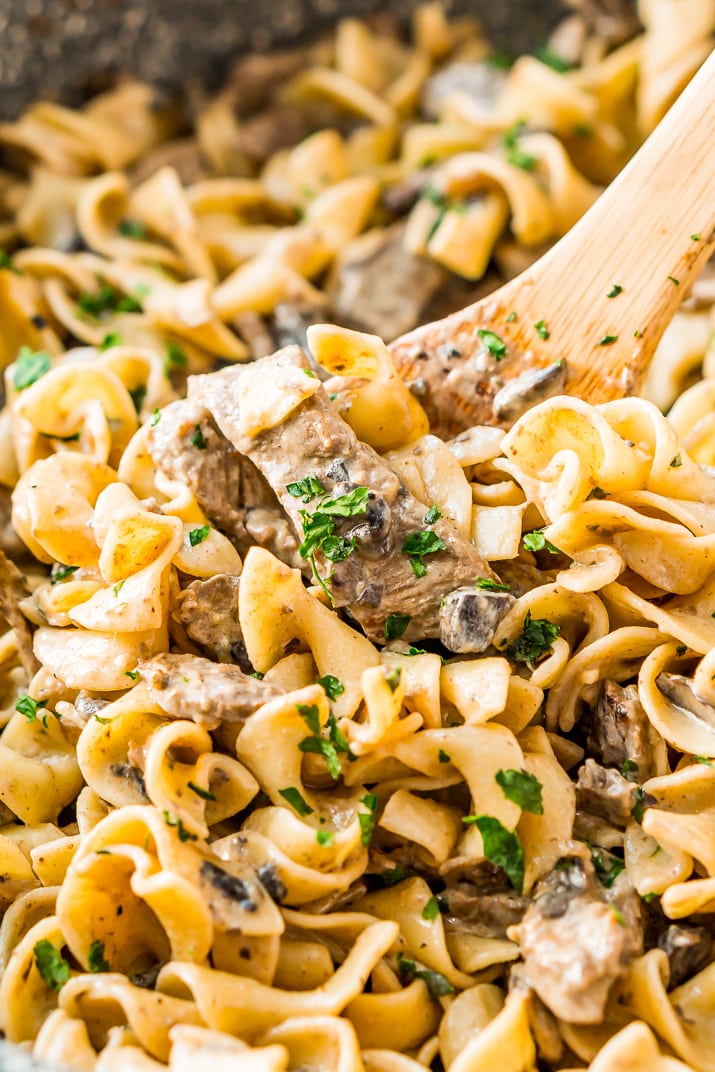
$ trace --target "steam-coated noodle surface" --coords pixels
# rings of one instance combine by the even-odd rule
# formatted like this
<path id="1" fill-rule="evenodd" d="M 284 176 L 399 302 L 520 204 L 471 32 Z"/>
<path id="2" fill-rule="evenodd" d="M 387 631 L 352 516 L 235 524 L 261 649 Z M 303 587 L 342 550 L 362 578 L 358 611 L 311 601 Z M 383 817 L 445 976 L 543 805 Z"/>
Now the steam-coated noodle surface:
<path id="1" fill-rule="evenodd" d="M 425 380 L 404 384 L 384 344 L 420 322 L 463 306 L 518 272 L 573 225 L 635 150 L 712 48 L 714 0 L 642 0 L 638 15 L 618 4 L 581 4 L 538 55 L 509 61 L 493 52 L 475 23 L 424 5 L 403 36 L 386 19 L 342 21 L 333 37 L 285 53 L 239 59 L 221 93 L 169 103 L 148 86 L 124 81 L 75 112 L 43 101 L 0 131 L 0 360 L 5 386 L 0 431 L 0 1030 L 47 1062 L 89 1072 L 222 1072 L 538 1072 L 715 1072 L 715 289 L 706 269 L 666 332 L 643 395 L 596 406 L 563 394 L 569 354 L 547 380 L 514 388 L 493 422 L 445 441 Z M 484 376 L 503 377 L 504 346 L 496 331 L 482 331 Z"/>

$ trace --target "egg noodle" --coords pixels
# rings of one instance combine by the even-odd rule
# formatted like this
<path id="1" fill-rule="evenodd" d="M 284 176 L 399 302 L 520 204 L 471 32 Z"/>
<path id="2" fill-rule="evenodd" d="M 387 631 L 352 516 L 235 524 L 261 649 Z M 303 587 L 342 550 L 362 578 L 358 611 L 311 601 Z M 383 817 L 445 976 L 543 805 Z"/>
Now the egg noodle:
<path id="1" fill-rule="evenodd" d="M 242 1072 L 530 1072 L 588 1067 L 593 1072 L 715 1072 L 715 367 L 713 285 L 704 274 L 665 333 L 644 396 L 594 406 L 563 394 L 532 400 L 509 430 L 479 425 L 445 442 L 398 375 L 383 340 L 478 296 L 527 265 L 579 218 L 658 121 L 713 46 L 714 0 L 642 0 L 640 29 L 613 5 L 567 18 L 540 54 L 504 62 L 471 19 L 448 20 L 433 3 L 416 10 L 408 45 L 386 21 L 341 21 L 334 36 L 286 54 L 241 59 L 218 96 L 190 95 L 188 112 L 147 86 L 125 80 L 76 111 L 41 101 L 0 130 L 0 351 L 5 397 L 0 417 L 0 694 L 0 1027 L 8 1040 L 59 1066 L 96 1072 L 241 1068 Z M 485 361 L 511 360 L 497 334 L 484 332 Z"/>

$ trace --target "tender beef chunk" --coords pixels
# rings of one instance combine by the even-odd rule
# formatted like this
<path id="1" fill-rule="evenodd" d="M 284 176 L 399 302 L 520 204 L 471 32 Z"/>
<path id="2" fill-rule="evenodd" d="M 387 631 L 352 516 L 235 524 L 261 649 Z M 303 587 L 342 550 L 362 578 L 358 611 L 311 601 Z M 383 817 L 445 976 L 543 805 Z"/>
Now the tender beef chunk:
<path id="1" fill-rule="evenodd" d="M 426 80 L 422 92 L 422 109 L 429 118 L 438 119 L 443 107 L 448 98 L 456 93 L 464 94 L 470 98 L 486 112 L 492 110 L 505 81 L 505 72 L 494 65 L 484 62 L 456 62 L 447 66 Z"/>
<path id="2" fill-rule="evenodd" d="M 140 678 L 147 686 L 153 700 L 168 714 L 174 717 L 191 719 L 209 730 L 217 728 L 223 721 L 230 722 L 243 721 L 263 704 L 281 695 L 283 690 L 266 682 L 245 674 L 236 666 L 214 663 L 198 656 L 161 653 L 139 664 Z"/>
<path id="3" fill-rule="evenodd" d="M 509 586 L 510 593 L 517 599 L 535 588 L 551 582 L 551 577 L 546 573 L 531 565 L 512 560 L 505 560 L 493 564 L 493 568 L 503 583 Z"/>
<path id="4" fill-rule="evenodd" d="M 245 649 L 238 613 L 239 577 L 218 573 L 209 579 L 192 581 L 178 596 L 171 613 L 173 618 L 185 631 L 187 635 L 210 659 L 223 663 L 237 663 L 245 673 L 250 674 L 253 669 Z"/>
<path id="5" fill-rule="evenodd" d="M 149 430 L 147 442 L 153 461 L 165 475 L 188 486 L 213 524 L 228 537 L 241 552 L 245 553 L 251 544 L 259 542 L 291 566 L 296 566 L 298 540 L 268 484 L 248 459 L 240 456 L 219 430 L 210 414 L 201 406 L 188 400 L 179 400 L 162 409 L 160 420 Z M 260 512 L 257 519 L 252 518 L 253 512 Z"/>
<path id="6" fill-rule="evenodd" d="M 715 727 L 715 707 L 700 698 L 695 691 L 693 680 L 682 675 L 660 673 L 655 681 L 659 690 L 671 703 L 699 719 L 711 727 Z"/>
<path id="7" fill-rule="evenodd" d="M 605 819 L 619 826 L 625 826 L 631 817 L 631 813 L 636 801 L 636 786 L 613 768 L 604 768 L 589 757 L 583 764 L 579 770 L 576 789 L 578 808 L 585 812 Z"/>
<path id="8" fill-rule="evenodd" d="M 655 773 L 649 721 L 638 698 L 638 692 L 635 686 L 622 687 L 613 681 L 606 679 L 603 683 L 597 705 L 592 718 L 587 742 L 588 748 L 604 765 L 621 768 L 628 761 L 636 764 L 638 780 L 643 781 Z"/>
<path id="9" fill-rule="evenodd" d="M 669 989 L 678 986 L 705 967 L 711 961 L 712 939 L 710 932 L 704 926 L 686 926 L 672 923 L 658 938 L 658 945 L 668 956 L 670 970 Z"/>
<path id="10" fill-rule="evenodd" d="M 32 677 L 41 666 L 33 653 L 32 635 L 28 623 L 20 609 L 19 604 L 29 593 L 29 589 L 21 572 L 7 556 L 4 552 L 0 550 L 0 614 L 14 631 L 19 655 L 28 677 Z"/>
<path id="11" fill-rule="evenodd" d="M 363 485 L 370 489 L 365 511 L 356 516 L 335 519 L 337 535 L 356 542 L 343 561 L 325 560 L 318 548 L 315 557 L 322 576 L 330 575 L 330 589 L 337 607 L 346 607 L 372 640 L 384 641 L 386 620 L 393 614 L 410 616 L 403 636 L 408 640 L 439 635 L 439 609 L 442 598 L 455 588 L 492 573 L 474 546 L 461 538 L 451 524 L 439 518 L 432 528 L 446 546 L 427 556 L 425 576 L 417 576 L 403 546 L 408 535 L 424 532 L 425 505 L 414 499 L 395 474 L 373 449 L 359 442 L 331 404 L 322 386 L 292 410 L 282 422 L 254 435 L 245 434 L 241 421 L 241 407 L 264 406 L 262 385 L 269 382 L 282 400 L 282 385 L 294 382 L 295 370 L 309 367 L 299 347 L 290 347 L 244 368 L 235 366 L 210 375 L 190 378 L 189 395 L 208 407 L 227 438 L 254 463 L 269 482 L 298 531 L 303 527 L 301 498 L 288 493 L 287 486 L 310 476 L 318 480 L 329 498 L 339 497 Z M 314 499 L 307 512 L 314 511 L 319 503 Z"/>
<path id="12" fill-rule="evenodd" d="M 346 326 L 376 334 L 386 340 L 391 340 L 421 323 L 423 307 L 446 279 L 446 272 L 434 262 L 409 252 L 403 245 L 404 224 L 397 224 L 385 230 L 376 230 L 360 236 L 349 243 L 338 257 L 329 288 L 329 298 L 336 321 Z"/>
<path id="13" fill-rule="evenodd" d="M 467 881 L 461 881 L 448 886 L 441 898 L 447 909 L 444 916 L 444 922 L 447 929 L 455 933 L 470 933 L 484 937 L 505 938 L 507 928 L 519 924 L 529 904 L 529 899 L 519 895 L 512 890 L 503 889 L 490 892 L 481 892 L 478 887 Z"/>
<path id="14" fill-rule="evenodd" d="M 524 961 L 520 974 L 553 1014 L 569 1023 L 594 1024 L 602 1022 L 608 993 L 612 985 L 642 948 L 642 930 L 639 901 L 624 871 L 608 892 L 596 881 L 591 865 L 584 859 L 573 858 L 565 861 L 538 885 L 535 899 L 518 927 L 510 928 L 509 937 L 519 943 Z"/>
<path id="15" fill-rule="evenodd" d="M 462 587 L 451 592 L 442 602 L 440 609 L 440 638 L 445 647 L 456 653 L 483 653 L 489 646 L 500 621 L 516 602 L 515 598 L 508 593 L 476 589 L 472 587 Z"/>

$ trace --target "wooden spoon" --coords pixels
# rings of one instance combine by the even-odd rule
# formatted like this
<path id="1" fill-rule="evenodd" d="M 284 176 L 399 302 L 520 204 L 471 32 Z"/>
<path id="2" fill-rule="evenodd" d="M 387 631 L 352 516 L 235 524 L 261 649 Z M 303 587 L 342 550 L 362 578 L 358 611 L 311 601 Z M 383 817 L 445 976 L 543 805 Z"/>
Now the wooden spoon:
<path id="1" fill-rule="evenodd" d="M 438 434 L 453 435 L 477 423 L 508 426 L 531 404 L 564 391 L 597 403 L 638 391 L 657 344 L 687 289 L 715 246 L 715 53 L 699 71 L 653 133 L 586 214 L 551 250 L 524 272 L 483 299 L 446 318 L 418 328 L 394 341 L 390 348 L 398 369 L 423 403 Z M 498 357 L 499 340 L 507 345 L 503 357 Z M 496 340 L 479 332 L 495 332 Z"/>

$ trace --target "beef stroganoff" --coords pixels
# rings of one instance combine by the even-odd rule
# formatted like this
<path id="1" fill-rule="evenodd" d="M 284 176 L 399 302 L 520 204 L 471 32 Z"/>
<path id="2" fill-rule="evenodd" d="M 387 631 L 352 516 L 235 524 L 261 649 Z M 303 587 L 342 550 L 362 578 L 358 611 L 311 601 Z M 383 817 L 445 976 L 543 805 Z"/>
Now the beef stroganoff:
<path id="1" fill-rule="evenodd" d="M 0 689 L 0 1026 L 7 1039 L 60 1066 L 97 1072 L 236 1067 L 257 1072 L 494 1072 L 568 1069 L 715 1072 L 715 456 L 712 276 L 702 275 L 663 338 L 644 395 L 595 406 L 562 393 L 568 368 L 515 394 L 489 424 L 448 439 L 422 385 L 399 379 L 384 341 L 476 298 L 523 268 L 576 221 L 656 123 L 712 47 L 714 0 L 642 0 L 639 23 L 617 4 L 582 4 L 539 54 L 510 62 L 493 52 L 473 20 L 448 20 L 435 4 L 417 10 L 408 43 L 387 21 L 343 20 L 333 37 L 288 53 L 240 59 L 218 96 L 189 95 L 188 109 L 128 81 L 74 111 L 43 102 L 0 130 L 0 344 L 5 396 L 0 418 Z M 481 331 L 487 375 L 512 360 L 496 331 Z"/>

